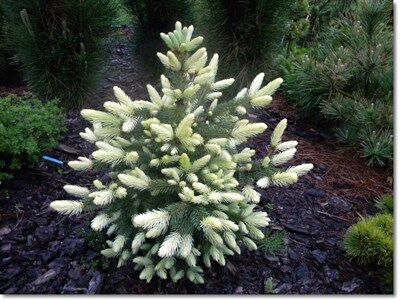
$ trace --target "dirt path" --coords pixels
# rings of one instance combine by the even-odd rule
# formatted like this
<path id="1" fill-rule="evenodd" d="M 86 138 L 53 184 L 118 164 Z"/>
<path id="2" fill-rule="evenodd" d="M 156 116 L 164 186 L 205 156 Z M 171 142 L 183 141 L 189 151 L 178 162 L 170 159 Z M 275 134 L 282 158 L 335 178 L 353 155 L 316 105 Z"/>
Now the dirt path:
<path id="1" fill-rule="evenodd" d="M 246 251 L 240 256 L 231 257 L 226 267 L 215 266 L 206 272 L 206 285 L 194 285 L 187 281 L 173 284 L 157 279 L 148 284 L 138 279 L 138 274 L 131 267 L 115 268 L 116 262 L 106 262 L 97 252 L 102 241 L 88 230 L 89 216 L 65 218 L 49 210 L 48 205 L 52 200 L 67 197 L 62 188 L 66 183 L 88 184 L 94 179 L 95 173 L 78 174 L 65 167 L 57 167 L 43 163 L 34 170 L 20 172 L 13 180 L 6 183 L 0 189 L 0 293 L 10 294 L 31 293 L 85 293 L 158 294 L 173 293 L 214 294 L 265 294 L 264 281 L 272 276 L 275 294 L 303 294 L 380 293 L 377 282 L 370 273 L 371 268 L 362 268 L 349 261 L 342 249 L 342 237 L 348 226 L 355 222 L 359 216 L 373 212 L 373 201 L 376 196 L 391 190 L 386 173 L 368 168 L 351 154 L 337 154 L 329 137 L 296 120 L 294 116 L 279 97 L 274 107 L 264 112 L 259 119 L 266 121 L 272 127 L 283 117 L 282 110 L 288 117 L 290 125 L 287 139 L 294 138 L 300 141 L 298 162 L 311 162 L 315 164 L 313 172 L 288 189 L 275 188 L 264 191 L 262 203 L 271 214 L 275 229 L 286 230 L 287 251 L 277 255 L 267 254 L 261 251 L 253 252 Z M 112 86 L 118 85 L 130 95 L 139 98 L 145 97 L 145 85 L 151 77 L 143 77 L 138 67 L 138 59 L 130 54 L 123 38 L 113 51 L 111 62 L 101 88 L 88 107 L 100 107 L 102 103 L 112 97 Z M 53 150 L 49 154 L 66 162 L 82 154 L 87 155 L 91 153 L 91 146 L 80 139 L 79 134 L 87 124 L 80 119 L 78 110 L 68 114 L 68 133 L 61 143 L 70 147 Z M 261 156 L 269 133 L 265 136 L 251 142 Z"/>

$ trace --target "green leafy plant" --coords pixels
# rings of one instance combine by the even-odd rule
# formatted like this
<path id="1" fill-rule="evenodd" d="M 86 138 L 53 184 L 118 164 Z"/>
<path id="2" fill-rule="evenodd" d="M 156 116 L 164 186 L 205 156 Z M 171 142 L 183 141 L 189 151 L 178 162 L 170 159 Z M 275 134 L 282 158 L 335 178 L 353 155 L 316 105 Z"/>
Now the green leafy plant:
<path id="1" fill-rule="evenodd" d="M 264 290 L 265 294 L 272 294 L 274 293 L 274 289 L 275 285 L 273 281 L 273 279 L 274 278 L 270 277 L 268 279 L 264 281 Z"/>
<path id="2" fill-rule="evenodd" d="M 267 253 L 275 254 L 284 251 L 286 248 L 285 239 L 286 233 L 283 231 L 267 231 L 269 232 L 265 233 L 265 237 L 261 240 L 260 239 L 259 246 L 260 248 Z"/>
<path id="3" fill-rule="evenodd" d="M 108 247 L 106 241 L 108 236 L 103 232 L 93 231 L 91 229 L 83 228 L 83 227 L 78 229 L 78 236 L 84 239 L 88 247 L 97 252 L 99 252 L 103 249 Z M 85 261 L 85 257 L 83 263 L 88 269 L 93 270 L 105 270 L 109 268 L 112 263 L 112 259 L 104 257 L 93 259 L 91 258 Z"/>
<path id="4" fill-rule="evenodd" d="M 169 276 L 174 282 L 185 276 L 192 282 L 203 283 L 201 262 L 208 268 L 213 260 L 225 266 L 227 256 L 241 253 L 241 244 L 252 250 L 257 249 L 256 241 L 262 240 L 265 236 L 262 230 L 270 221 L 266 213 L 257 208 L 261 195 L 253 187 L 285 186 L 296 183 L 299 177 L 307 173 L 313 166 L 309 164 L 281 167 L 295 156 L 297 141 L 281 141 L 287 123 L 286 119 L 282 120 L 273 131 L 267 155 L 261 159 L 254 159 L 255 151 L 243 144 L 249 139 L 265 131 L 267 124 L 250 122 L 245 113 L 267 106 L 273 100 L 271 96 L 283 80 L 279 78 L 263 86 L 263 73 L 256 76 L 249 88 L 242 89 L 233 99 L 220 102 L 222 91 L 233 83 L 233 78 L 215 81 L 218 65 L 218 54 L 214 55 L 208 63 L 206 48 L 197 49 L 203 41 L 202 37 L 192 38 L 193 26 L 184 27 L 177 21 L 174 32 L 160 35 L 170 50 L 167 54 L 157 53 L 159 58 L 166 68 L 167 76 L 161 75 L 162 95 L 151 85 L 147 86 L 150 101 L 140 100 L 132 101 L 119 87 L 113 87 L 118 102 L 108 101 L 104 103 L 106 111 L 82 110 L 81 115 L 93 124 L 93 129 L 86 128 L 81 137 L 95 144 L 97 149 L 92 153 L 92 158 L 81 157 L 68 163 L 75 170 L 86 170 L 96 167 L 109 166 L 111 182 L 107 184 L 95 179 L 92 189 L 68 184 L 63 188 L 77 199 L 73 200 L 55 200 L 50 206 L 61 213 L 70 215 L 89 210 L 100 211 L 91 223 L 92 229 L 99 231 L 107 228 L 107 234 L 114 239 L 107 241 L 109 247 L 101 252 L 107 257 L 119 257 L 118 267 L 133 260 L 136 269 L 142 270 L 139 277 L 149 281 L 156 275 L 164 279 Z"/>
<path id="5" fill-rule="evenodd" d="M 25 80 L 31 89 L 40 97 L 49 99 L 58 98 L 63 106 L 68 107 L 78 106 L 82 104 L 93 90 L 98 82 L 106 55 L 103 44 L 104 40 L 112 30 L 111 26 L 118 15 L 119 1 L 115 0 L 54 0 L 50 1 L 44 0 L 22 0 L 18 1 L 10 0 L 1 1 L 1 7 L 6 17 L 5 26 L 5 34 L 7 43 L 15 53 L 15 59 L 21 67 Z"/>
<path id="6" fill-rule="evenodd" d="M 51 101 L 44 103 L 35 98 L 30 97 L 22 98 L 13 95 L 0 99 L 0 180 L 10 178 L 12 173 L 24 167 L 32 167 L 37 164 L 45 151 L 57 145 L 64 127 L 64 117 L 59 107 L 57 101 Z"/>
<path id="7" fill-rule="evenodd" d="M 310 51 L 302 55 L 289 57 L 283 65 L 286 76 L 289 100 L 299 108 L 303 116 L 307 118 L 313 117 L 321 122 L 334 124 L 336 133 L 339 139 L 349 146 L 359 149 L 361 156 L 367 158 L 370 165 L 386 165 L 391 164 L 393 157 L 393 62 L 392 43 L 393 29 L 391 25 L 391 6 L 388 0 L 373 1 L 369 0 L 358 0 L 356 9 L 346 18 L 336 19 L 330 30 L 325 32 L 321 39 L 310 46 Z"/>
<path id="8" fill-rule="evenodd" d="M 376 264 L 380 269 L 379 271 L 383 280 L 382 282 L 386 291 L 393 291 L 393 255 L 394 243 L 393 236 L 394 232 L 393 225 L 393 214 L 387 212 L 393 209 L 393 197 L 389 196 L 383 196 L 378 202 L 378 207 L 384 209 L 383 213 L 380 213 L 374 216 L 363 218 L 354 225 L 350 227 L 346 233 L 344 240 L 344 246 L 346 251 L 351 257 L 356 259 L 361 264 Z"/>
<path id="9" fill-rule="evenodd" d="M 208 40 L 207 47 L 212 50 L 219 53 L 224 64 L 221 68 L 221 76 L 234 75 L 238 84 L 248 83 L 257 73 L 274 70 L 274 63 L 276 55 L 282 48 L 282 36 L 289 31 L 284 29 L 290 20 L 289 16 L 292 6 L 292 1 L 266 0 L 245 1 L 207 0 L 200 0 L 195 2 L 194 8 L 195 12 L 196 22 L 201 31 L 207 34 Z"/>

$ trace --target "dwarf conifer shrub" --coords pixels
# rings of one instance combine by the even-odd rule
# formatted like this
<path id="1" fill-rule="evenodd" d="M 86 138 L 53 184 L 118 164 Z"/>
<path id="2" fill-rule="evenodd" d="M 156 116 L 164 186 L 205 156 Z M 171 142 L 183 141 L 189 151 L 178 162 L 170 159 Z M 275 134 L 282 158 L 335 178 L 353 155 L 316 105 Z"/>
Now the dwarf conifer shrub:
<path id="1" fill-rule="evenodd" d="M 391 292 L 393 289 L 393 257 L 394 243 L 393 197 L 389 195 L 385 195 L 377 201 L 377 206 L 382 212 L 372 216 L 363 218 L 358 222 L 349 228 L 344 239 L 344 246 L 347 253 L 361 264 L 374 264 L 378 266 L 382 285 L 385 291 Z"/>
<path id="2" fill-rule="evenodd" d="M 90 158 L 80 157 L 75 161 L 70 161 L 68 165 L 79 172 L 103 166 L 111 169 L 110 182 L 106 183 L 96 179 L 90 188 L 67 184 L 64 189 L 74 197 L 70 200 L 56 200 L 49 205 L 58 212 L 68 215 L 76 215 L 88 210 L 96 210 L 99 214 L 91 221 L 91 227 L 96 231 L 105 230 L 110 237 L 107 248 L 101 252 L 105 257 L 118 257 L 120 266 L 133 261 L 135 268 L 141 270 L 140 278 L 149 281 L 156 275 L 164 279 L 169 276 L 174 282 L 186 276 L 192 282 L 203 283 L 202 266 L 210 267 L 213 261 L 225 266 L 227 255 L 240 254 L 242 245 L 252 250 L 257 249 L 257 241 L 264 238 L 263 228 L 269 225 L 268 215 L 256 206 L 260 201 L 260 194 L 254 187 L 285 186 L 296 183 L 299 177 L 305 174 L 312 168 L 312 164 L 281 167 L 295 155 L 297 141 L 281 141 L 287 121 L 282 119 L 273 132 L 268 150 L 268 155 L 260 159 L 254 159 L 255 151 L 245 145 L 246 141 L 266 130 L 267 124 L 249 121 L 247 112 L 268 106 L 272 100 L 271 96 L 283 81 L 279 78 L 263 86 L 263 72 L 256 77 L 248 88 L 244 88 L 233 98 L 222 101 L 222 91 L 234 82 L 233 78 L 215 81 L 218 67 L 218 55 L 214 54 L 209 62 L 206 48 L 199 48 L 203 40 L 200 36 L 192 38 L 193 26 L 184 27 L 177 21 L 174 32 L 160 35 L 170 50 L 166 54 L 158 53 L 159 58 L 166 68 L 166 75 L 161 76 L 161 93 L 148 84 L 149 100 L 131 100 L 119 87 L 113 87 L 117 101 L 104 102 L 105 111 L 83 109 L 82 116 L 93 124 L 93 129 L 86 128 L 81 137 L 95 144 L 96 149 Z"/>
<path id="3" fill-rule="evenodd" d="M 10 95 L 0 99 L 0 181 L 11 177 L 12 173 L 24 167 L 32 167 L 39 162 L 45 151 L 58 145 L 58 143 L 64 128 L 64 116 L 58 104 L 58 101 L 51 101 L 44 103 L 35 98 L 29 97 L 22 98 L 14 95 Z"/>
<path id="4" fill-rule="evenodd" d="M 375 262 L 384 266 L 392 264 L 393 258 L 393 217 L 389 214 L 378 214 L 376 216 L 365 218 L 360 221 L 351 227 L 347 233 L 345 239 L 345 248 L 349 255 L 357 259 L 362 264 Z"/>
<path id="5" fill-rule="evenodd" d="M 3 0 L 0 5 L 6 15 L 5 29 L 6 39 L 9 46 L 15 53 L 15 58 L 21 67 L 25 80 L 34 93 L 40 97 L 49 99 L 58 98 L 64 107 L 80 106 L 97 85 L 106 55 L 105 48 L 103 44 L 104 40 L 112 30 L 111 26 L 118 15 L 119 0 L 38 0 L 34 1 L 28 0 Z"/>

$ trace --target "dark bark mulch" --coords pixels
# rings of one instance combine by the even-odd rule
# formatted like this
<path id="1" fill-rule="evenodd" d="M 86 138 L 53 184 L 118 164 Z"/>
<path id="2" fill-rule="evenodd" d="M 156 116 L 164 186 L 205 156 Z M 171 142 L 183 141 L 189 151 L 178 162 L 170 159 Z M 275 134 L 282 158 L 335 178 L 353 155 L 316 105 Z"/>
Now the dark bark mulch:
<path id="1" fill-rule="evenodd" d="M 273 229 L 286 231 L 287 250 L 276 255 L 258 251 L 254 252 L 244 251 L 241 256 L 230 257 L 226 267 L 215 266 L 205 272 L 206 284 L 194 285 L 185 280 L 175 284 L 155 278 L 148 284 L 140 280 L 131 265 L 116 270 L 116 262 L 107 262 L 98 252 L 100 240 L 88 231 L 90 216 L 66 218 L 49 210 L 48 205 L 52 200 L 68 198 L 62 188 L 67 183 L 87 185 L 98 176 L 94 172 L 81 174 L 64 167 L 58 167 L 43 162 L 34 170 L 25 170 L 15 175 L 14 179 L 3 184 L 0 189 L 0 294 L 73 294 L 77 293 L 156 294 L 266 294 L 264 282 L 272 277 L 275 294 L 366 294 L 381 293 L 371 267 L 361 267 L 347 258 L 342 246 L 342 239 L 346 229 L 362 215 L 374 213 L 373 202 L 377 196 L 392 190 L 387 171 L 368 168 L 351 153 L 339 153 L 330 135 L 311 128 L 287 110 L 283 101 L 278 97 L 278 106 L 264 112 L 259 119 L 266 121 L 271 128 L 284 116 L 289 115 L 289 127 L 285 140 L 294 138 L 300 142 L 296 163 L 307 162 L 315 163 L 314 171 L 289 188 L 273 188 L 263 191 L 262 205 L 271 215 Z M 130 95 L 139 98 L 145 97 L 145 84 L 149 77 L 139 77 L 138 57 L 132 57 L 123 42 L 116 46 L 106 78 L 89 107 L 98 107 L 112 96 L 112 86 L 118 84 Z M 48 154 L 66 162 L 79 156 L 91 154 L 91 146 L 80 139 L 79 134 L 87 125 L 76 111 L 69 113 L 67 121 L 68 133 L 64 138 L 59 149 L 51 150 Z M 269 133 L 251 142 L 262 156 L 269 138 Z"/>

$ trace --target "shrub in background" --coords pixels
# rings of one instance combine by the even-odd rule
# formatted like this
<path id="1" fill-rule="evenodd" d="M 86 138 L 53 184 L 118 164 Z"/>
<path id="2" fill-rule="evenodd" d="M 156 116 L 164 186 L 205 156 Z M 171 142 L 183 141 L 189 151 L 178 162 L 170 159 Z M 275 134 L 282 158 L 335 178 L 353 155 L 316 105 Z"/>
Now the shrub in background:
<path id="1" fill-rule="evenodd" d="M 290 75 L 294 72 L 294 62 L 297 62 L 301 57 L 310 53 L 314 42 L 319 40 L 322 36 L 334 26 L 337 18 L 344 18 L 354 11 L 357 0 L 326 0 L 322 1 L 318 0 L 296 0 L 293 4 L 292 8 L 289 13 L 289 21 L 286 23 L 284 40 L 286 47 L 286 52 L 278 56 L 277 64 L 281 70 Z"/>
<path id="2" fill-rule="evenodd" d="M 110 168 L 110 182 L 106 183 L 96 180 L 90 188 L 66 184 L 65 189 L 74 199 L 53 201 L 50 206 L 61 213 L 69 215 L 79 214 L 88 210 L 100 211 L 90 224 L 95 231 L 106 230 L 110 238 L 107 249 L 101 251 L 104 256 L 119 258 L 118 267 L 133 260 L 136 269 L 141 270 L 140 278 L 149 281 L 156 275 L 164 279 L 169 276 L 174 282 L 186 276 L 192 282 L 203 283 L 202 266 L 210 267 L 212 261 L 225 266 L 227 256 L 241 253 L 241 244 L 252 250 L 257 249 L 256 242 L 264 238 L 263 228 L 269 224 L 269 217 L 257 205 L 260 200 L 260 193 L 253 187 L 286 186 L 294 183 L 312 168 L 312 164 L 292 166 L 285 165 L 296 153 L 297 141 L 281 141 L 287 122 L 283 119 L 274 129 L 266 158 L 254 159 L 255 151 L 244 144 L 249 139 L 265 131 L 267 124 L 250 122 L 245 113 L 268 106 L 272 100 L 271 96 L 283 81 L 279 78 L 263 86 L 263 72 L 256 77 L 248 89 L 244 88 L 230 101 L 220 102 L 222 91 L 234 82 L 232 78 L 215 81 L 218 67 L 218 54 L 214 55 L 209 62 L 206 48 L 197 49 L 203 41 L 202 37 L 192 38 L 193 26 L 182 28 L 181 23 L 177 21 L 174 32 L 160 35 L 170 50 L 166 54 L 158 53 L 158 57 L 166 68 L 167 76 L 161 75 L 162 94 L 148 84 L 149 101 L 141 100 L 132 101 L 118 86 L 113 89 L 118 102 L 108 101 L 104 103 L 106 111 L 82 110 L 82 116 L 93 123 L 93 129 L 86 128 L 81 137 L 95 144 L 97 148 L 90 158 L 82 157 L 68 163 L 75 170 L 82 171 L 103 166 Z"/>
<path id="3" fill-rule="evenodd" d="M 318 40 L 325 30 L 330 27 L 336 18 L 340 18 L 345 16 L 346 14 L 350 13 L 356 9 L 358 0 L 309 0 L 309 15 L 308 19 L 309 23 L 309 29 L 308 33 L 302 41 L 302 45 L 305 46 L 307 43 Z"/>
<path id="4" fill-rule="evenodd" d="M 393 255 L 394 243 L 393 236 L 394 232 L 393 225 L 393 196 L 383 196 L 377 203 L 377 208 L 383 208 L 382 212 L 374 216 L 361 219 L 359 222 L 349 228 L 345 235 L 344 244 L 345 249 L 348 254 L 362 264 L 375 264 L 381 269 L 379 270 L 384 289 L 389 292 L 393 292 Z"/>
<path id="5" fill-rule="evenodd" d="M 63 106 L 68 107 L 81 105 L 92 91 L 98 82 L 101 70 L 104 65 L 105 53 L 102 43 L 112 29 L 111 25 L 117 17 L 120 2 L 116 0 L 54 0 L 50 1 L 44 0 L 22 0 L 18 1 L 10 0 L 5 0 L 0 3 L 6 17 L 5 30 L 7 42 L 16 54 L 15 58 L 21 67 L 26 81 L 34 93 L 41 97 L 49 99 L 58 98 Z"/>
<path id="6" fill-rule="evenodd" d="M 146 39 L 158 39 L 160 32 L 166 31 L 173 26 L 176 19 L 188 17 L 189 13 L 189 8 L 188 1 L 166 0 L 156 1 L 158 0 L 126 0 L 126 4 L 131 10 L 136 19 L 137 30 L 136 34 Z"/>
<path id="7" fill-rule="evenodd" d="M 309 31 L 310 21 L 309 23 L 310 7 L 309 0 L 295 0 L 288 14 L 288 19 L 285 24 L 284 31 L 284 42 L 286 45 L 286 55 L 288 55 L 294 46 L 301 40 L 306 37 Z"/>
<path id="8" fill-rule="evenodd" d="M 143 64 L 145 68 L 150 69 L 156 73 L 157 78 L 162 71 L 162 65 L 156 60 L 154 58 L 157 52 L 165 50 L 165 47 L 159 38 L 159 32 L 167 32 L 174 24 L 175 20 L 189 21 L 191 15 L 190 0 L 126 0 L 126 5 L 131 11 L 135 19 L 134 32 L 132 43 L 133 49 L 141 58 L 139 62 Z"/>
<path id="9" fill-rule="evenodd" d="M 16 84 L 20 83 L 20 78 L 19 74 L 16 70 L 15 66 L 12 65 L 12 52 L 8 48 L 6 44 L 3 31 L 4 15 L 0 8 L 0 85 L 12 84 Z"/>
<path id="10" fill-rule="evenodd" d="M 348 145 L 358 148 L 363 156 L 369 160 L 369 164 L 385 165 L 392 161 L 393 151 L 392 135 L 393 129 L 393 62 L 392 43 L 393 29 L 391 25 L 391 2 L 387 0 L 374 1 L 370 0 L 358 0 L 356 9 L 353 14 L 346 19 L 337 19 L 335 26 L 324 35 L 318 43 L 311 44 L 309 53 L 298 57 L 292 56 L 292 60 L 284 65 L 290 67 L 285 69 L 286 73 L 289 100 L 301 109 L 302 114 L 308 117 L 313 116 L 321 116 L 320 121 L 330 121 L 337 126 L 336 131 L 339 138 Z"/>
<path id="11" fill-rule="evenodd" d="M 29 96 L 23 98 L 13 95 L 11 95 L 0 99 L 0 180 L 10 178 L 13 171 L 19 170 L 23 167 L 32 167 L 38 163 L 45 151 L 57 145 L 64 127 L 64 117 L 58 105 L 58 101 L 50 101 L 44 104 L 37 99 Z"/>
<path id="12" fill-rule="evenodd" d="M 224 64 L 221 68 L 222 77 L 228 74 L 234 75 L 239 85 L 243 82 L 247 84 L 256 74 L 260 72 L 273 70 L 274 59 L 282 47 L 282 38 L 285 32 L 285 25 L 289 20 L 288 16 L 292 5 L 292 1 L 268 0 L 239 0 L 230 1 L 224 0 L 198 0 L 193 2 L 195 3 L 195 12 L 196 22 L 201 31 L 208 36 L 207 48 L 219 53 Z"/>

